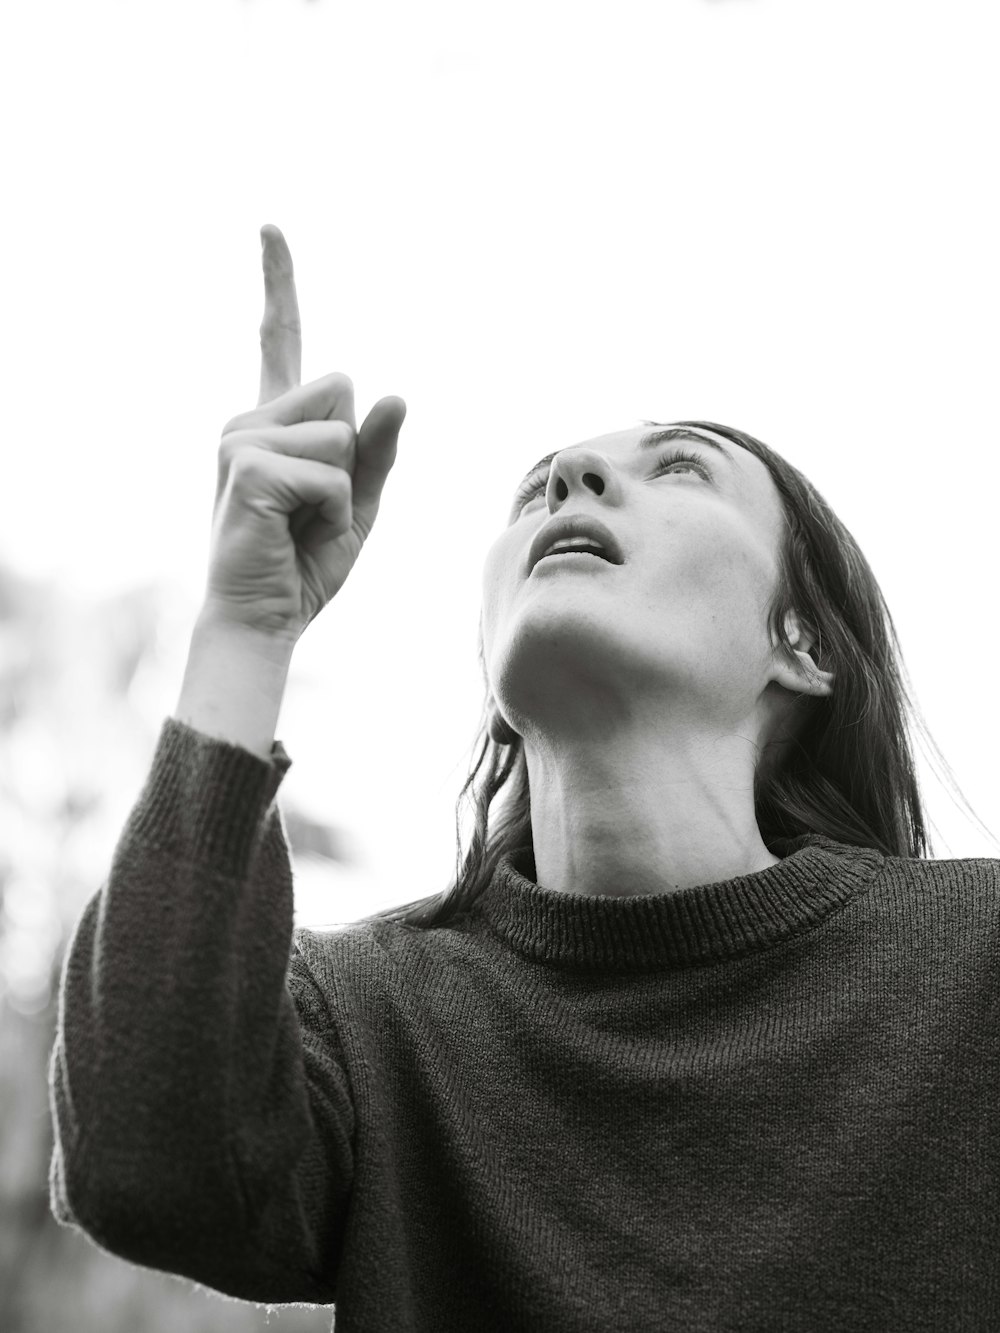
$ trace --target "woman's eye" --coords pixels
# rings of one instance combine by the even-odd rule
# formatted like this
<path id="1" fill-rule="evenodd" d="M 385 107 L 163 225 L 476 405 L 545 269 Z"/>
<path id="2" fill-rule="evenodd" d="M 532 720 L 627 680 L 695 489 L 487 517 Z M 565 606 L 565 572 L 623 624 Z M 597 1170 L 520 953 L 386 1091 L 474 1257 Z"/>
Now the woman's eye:
<path id="1" fill-rule="evenodd" d="M 674 451 L 659 460 L 652 474 L 654 476 L 662 475 L 680 463 L 687 464 L 699 471 L 703 477 L 710 478 L 709 468 L 697 457 L 680 451 Z M 548 479 L 547 474 L 541 473 L 536 480 L 527 484 L 517 498 L 518 509 L 523 508 L 530 499 L 546 488 Z"/>
<path id="2" fill-rule="evenodd" d="M 547 484 L 547 477 L 543 475 L 534 482 L 527 485 L 522 491 L 519 497 L 520 504 L 525 503 L 534 495 L 544 489 Z"/>
<path id="3" fill-rule="evenodd" d="M 707 478 L 710 474 L 708 468 L 698 457 L 681 452 L 674 452 L 659 461 L 653 475 L 660 475 L 673 467 L 676 463 L 685 463 L 692 466 Z"/>

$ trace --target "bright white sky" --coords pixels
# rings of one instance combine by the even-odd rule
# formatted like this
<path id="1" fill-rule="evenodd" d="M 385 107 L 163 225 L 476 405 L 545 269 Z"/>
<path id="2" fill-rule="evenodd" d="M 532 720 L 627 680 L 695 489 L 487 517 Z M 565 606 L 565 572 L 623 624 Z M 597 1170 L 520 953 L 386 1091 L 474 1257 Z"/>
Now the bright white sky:
<path id="1" fill-rule="evenodd" d="M 300 643 L 279 732 L 295 762 L 284 792 L 358 830 L 372 891 L 386 904 L 439 890 L 453 871 L 453 814 L 483 696 L 475 653 L 482 563 L 523 471 L 545 452 L 649 419 L 710 418 L 757 434 L 805 472 L 840 514 L 870 560 L 896 620 L 920 706 L 970 802 L 1000 836 L 1000 784 L 996 781 L 997 529 L 998 92 L 994 6 L 962 0 L 675 0 L 607 5 L 510 0 L 488 12 L 466 0 L 107 3 L 7 5 L 0 32 L 4 176 L 6 484 L 0 495 L 0 557 L 90 598 L 157 577 L 197 608 L 206 572 L 219 431 L 226 419 L 256 403 L 262 294 L 258 227 L 272 221 L 285 231 L 297 268 L 307 381 L 336 368 L 355 379 L 359 420 L 382 394 L 402 394 L 409 411 L 376 528 L 347 586 Z M 998 855 L 923 768 L 929 811 L 950 844 L 938 856 Z M 174 711 L 180 674 L 163 695 L 161 714 Z"/>

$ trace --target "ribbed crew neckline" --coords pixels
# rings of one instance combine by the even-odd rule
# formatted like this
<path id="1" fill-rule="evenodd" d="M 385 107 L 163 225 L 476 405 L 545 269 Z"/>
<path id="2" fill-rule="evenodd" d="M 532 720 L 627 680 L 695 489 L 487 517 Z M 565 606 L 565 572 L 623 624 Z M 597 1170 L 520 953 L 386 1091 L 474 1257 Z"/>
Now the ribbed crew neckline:
<path id="1" fill-rule="evenodd" d="M 880 851 L 837 842 L 820 834 L 806 834 L 787 841 L 782 861 L 758 872 L 665 893 L 624 896 L 582 894 L 545 889 L 536 883 L 534 857 L 529 847 L 503 855 L 475 907 L 495 934 L 518 952 L 537 961 L 571 966 L 633 970 L 721 961 L 765 949 L 812 929 L 867 889 L 885 859 Z"/>

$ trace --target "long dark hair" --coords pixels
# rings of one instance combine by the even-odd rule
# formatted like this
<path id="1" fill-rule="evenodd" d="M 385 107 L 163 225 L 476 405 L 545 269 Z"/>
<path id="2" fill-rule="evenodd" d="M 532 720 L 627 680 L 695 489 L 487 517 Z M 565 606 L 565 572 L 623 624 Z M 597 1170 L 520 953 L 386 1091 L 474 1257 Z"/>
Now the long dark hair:
<path id="1" fill-rule="evenodd" d="M 764 443 L 739 430 L 708 421 L 684 421 L 669 424 L 708 429 L 753 454 L 768 468 L 782 501 L 785 523 L 778 576 L 768 613 L 771 635 L 792 664 L 798 662 L 785 630 L 785 614 L 792 609 L 816 642 L 812 654 L 818 668 L 836 672 L 832 696 L 795 695 L 793 727 L 763 747 L 754 778 L 755 813 L 762 840 L 772 854 L 780 856 L 792 838 L 815 832 L 842 843 L 874 848 L 895 857 L 922 858 L 932 855 L 907 727 L 907 707 L 955 786 L 954 779 L 913 700 L 895 625 L 873 572 L 851 533 L 804 475 Z M 500 745 L 489 736 L 485 700 L 476 739 L 482 745 L 456 803 L 456 867 L 454 880 L 440 893 L 363 917 L 362 921 L 385 919 L 420 928 L 446 926 L 465 916 L 491 879 L 500 856 L 532 847 L 528 771 L 521 737 Z M 460 818 L 463 799 L 473 805 L 474 825 L 469 849 L 462 855 Z M 481 625 L 478 654 L 484 681 L 489 692 Z"/>

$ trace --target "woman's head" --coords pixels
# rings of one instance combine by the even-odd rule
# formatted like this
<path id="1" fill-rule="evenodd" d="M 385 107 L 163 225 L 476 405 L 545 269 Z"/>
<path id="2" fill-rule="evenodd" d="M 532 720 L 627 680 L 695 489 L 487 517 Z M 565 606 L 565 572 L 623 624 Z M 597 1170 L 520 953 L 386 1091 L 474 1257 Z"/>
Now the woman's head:
<path id="1" fill-rule="evenodd" d="M 528 496 L 526 510 L 515 509 L 487 556 L 479 653 L 486 693 L 474 762 L 455 809 L 458 846 L 455 880 L 440 894 L 374 914 L 420 926 L 445 925 L 463 915 L 489 882 L 501 855 L 532 846 L 530 797 L 524 742 L 512 722 L 530 728 L 530 711 L 503 696 L 514 637 L 545 652 L 544 625 L 586 623 L 601 606 L 615 628 L 609 651 L 625 652 L 633 670 L 681 671 L 697 700 L 715 700 L 728 672 L 744 690 L 774 669 L 772 729 L 762 731 L 754 778 L 754 813 L 764 844 L 778 856 L 791 839 L 810 832 L 903 857 L 927 857 L 930 848 L 907 728 L 907 708 L 928 735 L 908 691 L 897 631 L 874 574 L 851 534 L 804 475 L 753 435 L 701 419 L 671 423 L 673 429 L 690 429 L 726 448 L 730 462 L 711 446 L 678 439 L 645 452 L 636 448 L 639 435 L 667 427 L 654 422 L 571 449 L 542 480 L 561 499 L 574 487 L 579 507 L 598 514 L 616 533 L 631 566 L 584 570 L 547 570 L 530 589 L 522 582 L 530 535 L 549 518 L 545 501 Z M 651 468 L 675 447 L 715 468 L 714 484 L 680 465 L 653 480 Z M 474 823 L 469 848 L 462 857 L 459 811 L 465 798 L 473 805 Z M 684 626 L 683 641 L 661 622 L 666 611 Z M 717 615 L 719 597 L 736 623 L 722 624 Z M 726 644 L 732 663 L 719 663 L 718 644 Z M 714 647 L 715 659 L 705 666 L 697 655 Z M 602 624 L 590 619 L 594 634 L 604 635 Z"/>
<path id="2" fill-rule="evenodd" d="M 826 697 L 834 682 L 808 655 L 816 636 L 794 616 L 786 628 L 797 646 L 792 652 L 768 625 L 767 611 L 774 597 L 788 520 L 768 467 L 759 457 L 705 426 L 627 430 L 562 450 L 533 467 L 516 492 L 508 523 L 487 554 L 483 576 L 482 637 L 493 733 L 496 713 L 532 747 L 545 747 L 585 731 L 602 747 L 631 729 L 657 746 L 667 723 L 675 735 L 750 733 L 755 747 L 764 745 L 790 722 L 790 710 L 802 696 Z M 568 517 L 593 522 L 616 543 L 618 564 L 593 556 L 556 555 L 534 560 L 553 527 Z"/>

